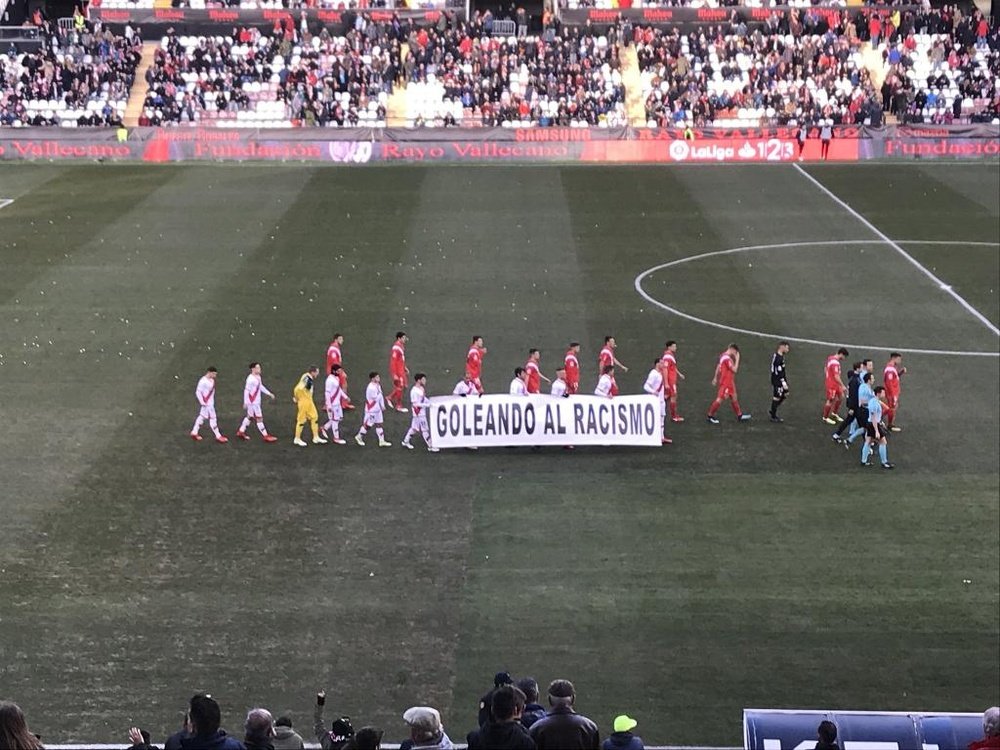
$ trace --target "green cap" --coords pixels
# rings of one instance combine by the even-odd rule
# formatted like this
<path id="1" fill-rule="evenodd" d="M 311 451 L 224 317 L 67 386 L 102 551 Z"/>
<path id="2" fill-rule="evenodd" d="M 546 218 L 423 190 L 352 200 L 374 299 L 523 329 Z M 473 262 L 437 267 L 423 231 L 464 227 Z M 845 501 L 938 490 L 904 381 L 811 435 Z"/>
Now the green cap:
<path id="1" fill-rule="evenodd" d="M 627 715 L 618 715 L 614 720 L 614 732 L 627 732 L 637 726 L 637 722 Z"/>

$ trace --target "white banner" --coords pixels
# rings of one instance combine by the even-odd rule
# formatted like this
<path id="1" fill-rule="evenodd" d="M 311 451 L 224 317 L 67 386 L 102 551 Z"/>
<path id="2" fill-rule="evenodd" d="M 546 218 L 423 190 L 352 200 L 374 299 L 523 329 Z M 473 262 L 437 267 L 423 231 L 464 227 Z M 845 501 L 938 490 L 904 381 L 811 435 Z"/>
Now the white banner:
<path id="1" fill-rule="evenodd" d="M 432 397 L 428 415 L 431 434 L 431 444 L 438 448 L 525 446 L 612 445 L 661 446 L 660 400 L 653 395 L 636 395 L 620 396 L 610 399 L 587 395 L 576 395 L 565 398 L 543 395 L 515 396 L 504 394 L 488 394 L 481 396 L 448 396 Z"/>

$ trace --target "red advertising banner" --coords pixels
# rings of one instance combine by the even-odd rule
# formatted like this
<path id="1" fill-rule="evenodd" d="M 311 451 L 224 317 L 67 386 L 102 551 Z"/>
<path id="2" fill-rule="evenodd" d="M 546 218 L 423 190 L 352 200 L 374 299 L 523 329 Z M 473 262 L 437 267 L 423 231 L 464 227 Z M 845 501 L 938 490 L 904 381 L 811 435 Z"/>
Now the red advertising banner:
<path id="1" fill-rule="evenodd" d="M 115 130 L 102 129 L 61 131 L 41 127 L 0 131 L 0 160 L 66 160 L 168 162 L 199 161 L 252 162 L 256 161 L 342 164 L 401 163 L 579 163 L 602 164 L 639 163 L 658 164 L 767 163 L 820 160 L 822 141 L 811 132 L 802 147 L 789 129 L 720 129 L 696 131 L 694 139 L 685 140 L 676 131 L 643 129 L 516 129 L 494 128 L 456 129 L 355 129 L 241 130 L 173 128 L 140 128 L 129 131 L 127 139 L 119 141 Z M 851 127 L 838 129 L 830 143 L 827 160 L 843 162 L 874 159 L 995 159 L 1000 157 L 1000 127 L 975 125 L 949 128 Z"/>

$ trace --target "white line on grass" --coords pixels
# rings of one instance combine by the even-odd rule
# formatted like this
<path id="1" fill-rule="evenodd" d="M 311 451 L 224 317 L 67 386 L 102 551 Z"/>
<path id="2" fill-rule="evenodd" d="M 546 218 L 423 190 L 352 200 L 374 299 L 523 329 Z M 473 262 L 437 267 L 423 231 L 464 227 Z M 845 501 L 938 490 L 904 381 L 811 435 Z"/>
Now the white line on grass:
<path id="1" fill-rule="evenodd" d="M 905 354 L 939 355 L 979 357 L 1000 357 L 1000 352 L 935 350 L 852 344 L 820 340 L 776 334 L 731 326 L 691 315 L 655 299 L 642 288 L 642 281 L 648 276 L 661 270 L 682 264 L 712 257 L 759 250 L 776 250 L 805 247 L 852 245 L 879 245 L 884 243 L 874 240 L 808 241 L 746 246 L 699 254 L 657 265 L 642 272 L 635 278 L 634 287 L 639 295 L 648 302 L 666 311 L 693 322 L 727 331 L 764 338 L 786 340 L 791 342 L 834 347 L 844 346 L 852 349 L 865 350 L 890 349 Z M 1000 243 L 988 243 L 953 241 L 915 241 L 899 241 L 903 244 L 931 244 L 976 245 L 1000 247 Z"/>
<path id="2" fill-rule="evenodd" d="M 0 209 L 1 209 L 13 203 L 15 199 L 9 198 L 0 198 Z"/>
<path id="3" fill-rule="evenodd" d="M 1000 336 L 1000 329 L 995 325 L 961 296 L 929 270 L 921 264 L 901 247 L 853 208 L 805 170 L 799 164 L 793 164 L 795 169 L 829 197 L 852 215 L 914 266 L 930 279 L 942 290 L 949 294 L 965 309 L 996 335 Z"/>

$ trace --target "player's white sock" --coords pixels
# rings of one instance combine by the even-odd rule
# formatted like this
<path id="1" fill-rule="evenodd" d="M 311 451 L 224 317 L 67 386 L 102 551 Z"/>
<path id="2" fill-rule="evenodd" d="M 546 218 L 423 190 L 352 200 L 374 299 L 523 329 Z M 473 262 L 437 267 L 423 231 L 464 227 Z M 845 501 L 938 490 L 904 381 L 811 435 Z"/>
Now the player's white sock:
<path id="1" fill-rule="evenodd" d="M 335 439 L 340 439 L 339 428 L 339 420 L 336 421 L 332 420 L 328 423 L 331 425 L 331 433 Z"/>
<path id="2" fill-rule="evenodd" d="M 268 433 L 266 428 L 263 422 L 261 421 L 256 423 L 259 431 L 263 436 L 267 436 Z"/>
<path id="3" fill-rule="evenodd" d="M 204 420 L 200 415 L 195 421 L 190 434 L 197 434 L 200 430 L 200 429 L 204 422 Z"/>
<path id="4" fill-rule="evenodd" d="M 367 432 L 367 428 L 363 423 L 361 427 L 358 434 L 362 436 L 364 436 Z"/>
<path id="5" fill-rule="evenodd" d="M 209 421 L 210 427 L 216 438 L 221 437 L 221 433 L 218 428 L 217 421 L 213 419 Z"/>
<path id="6" fill-rule="evenodd" d="M 375 430 L 378 437 L 380 441 L 384 441 L 384 432 L 381 426 L 376 426 Z"/>
<path id="7" fill-rule="evenodd" d="M 250 421 L 249 417 L 245 417 L 242 422 L 239 428 L 239 432 L 245 433 L 247 428 L 249 427 Z"/>
<path id="8" fill-rule="evenodd" d="M 407 432 L 403 440 L 404 443 L 409 442 L 411 437 L 414 433 L 414 431 L 411 427 Z"/>
<path id="9" fill-rule="evenodd" d="M 430 435 L 429 431 L 421 430 L 421 434 L 427 445 L 430 445 Z"/>

